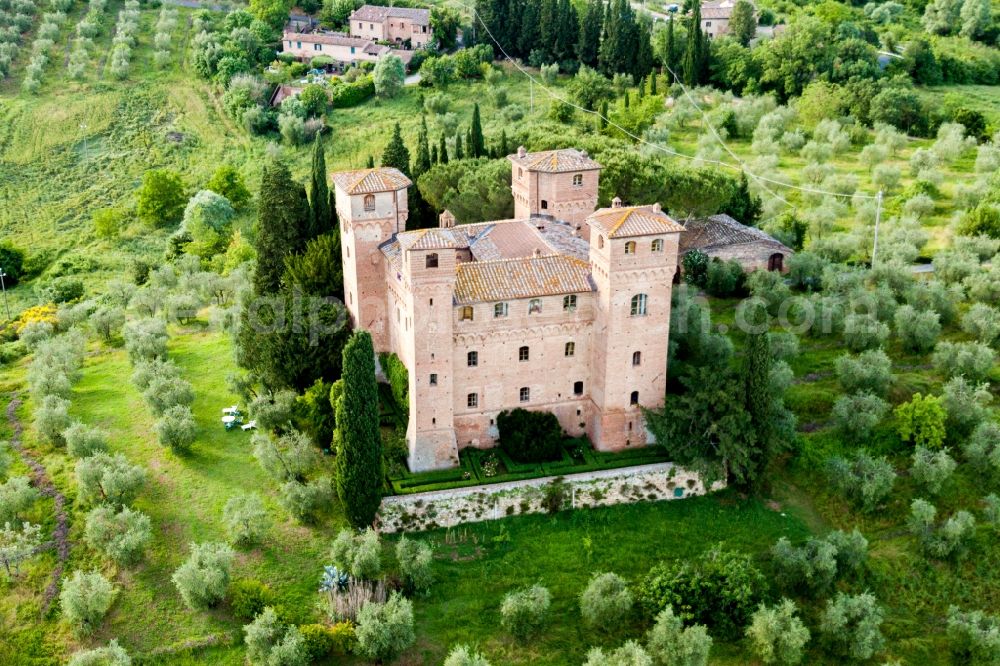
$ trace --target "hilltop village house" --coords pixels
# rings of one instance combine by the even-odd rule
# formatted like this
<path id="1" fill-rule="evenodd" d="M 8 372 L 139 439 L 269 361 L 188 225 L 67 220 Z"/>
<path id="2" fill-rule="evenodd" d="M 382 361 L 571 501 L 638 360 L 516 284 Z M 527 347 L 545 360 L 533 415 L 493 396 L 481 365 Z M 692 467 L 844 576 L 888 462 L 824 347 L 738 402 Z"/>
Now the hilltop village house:
<path id="1" fill-rule="evenodd" d="M 496 419 L 500 411 L 519 407 L 552 412 L 571 436 L 587 435 L 599 450 L 615 450 L 649 443 L 640 407 L 661 407 L 665 393 L 671 293 L 682 226 L 662 212 L 659 205 L 625 206 L 616 198 L 610 208 L 596 209 L 600 165 L 581 151 L 569 149 L 530 154 L 521 147 L 510 159 L 516 219 L 460 225 L 446 211 L 438 228 L 406 231 L 408 178 L 392 167 L 333 173 L 341 230 L 346 304 L 354 325 L 370 331 L 377 351 L 395 352 L 409 370 L 409 465 L 413 472 L 457 466 L 459 448 L 494 446 L 498 438 Z"/>
<path id="2" fill-rule="evenodd" d="M 365 5 L 352 13 L 349 20 L 350 34 L 320 29 L 313 20 L 301 21 L 291 20 L 284 28 L 282 42 L 284 52 L 290 53 L 302 61 L 309 61 L 319 56 L 326 56 L 332 59 L 334 69 L 341 70 L 363 62 L 375 62 L 384 55 L 390 53 L 398 55 L 407 67 L 413 55 L 412 49 L 428 46 L 433 35 L 430 25 L 430 11 L 425 9 L 400 8 Z"/>
<path id="3" fill-rule="evenodd" d="M 709 38 L 713 38 L 728 34 L 731 19 L 736 0 L 707 0 L 701 3 L 701 29 Z"/>

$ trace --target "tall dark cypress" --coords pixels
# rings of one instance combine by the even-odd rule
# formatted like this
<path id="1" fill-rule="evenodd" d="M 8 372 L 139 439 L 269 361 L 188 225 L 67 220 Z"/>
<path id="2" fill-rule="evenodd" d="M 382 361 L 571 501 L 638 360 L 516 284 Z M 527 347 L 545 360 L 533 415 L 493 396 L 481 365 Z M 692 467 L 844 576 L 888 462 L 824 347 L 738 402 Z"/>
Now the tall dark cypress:
<path id="1" fill-rule="evenodd" d="M 577 56 L 581 63 L 591 67 L 598 67 L 598 55 L 604 19 L 604 5 L 602 0 L 589 0 L 580 22 L 579 36 L 577 46 Z"/>
<path id="2" fill-rule="evenodd" d="M 284 270 L 284 256 L 303 249 L 311 215 L 307 197 L 304 188 L 293 180 L 288 167 L 280 160 L 274 159 L 264 165 L 258 204 L 257 232 L 255 246 L 257 253 L 257 264 L 253 283 L 256 294 L 272 294 L 279 291 Z"/>
<path id="3" fill-rule="evenodd" d="M 483 134 L 481 122 L 480 109 L 478 103 L 474 103 L 474 107 L 470 129 L 468 151 L 471 157 L 475 158 L 486 156 L 485 140 Z"/>
<path id="4" fill-rule="evenodd" d="M 366 168 L 374 168 L 375 164 L 373 155 L 369 155 L 367 158 L 366 163 Z"/>
<path id="5" fill-rule="evenodd" d="M 540 0 L 539 33 L 538 49 L 544 53 L 544 62 L 551 62 L 558 59 L 556 52 L 559 39 L 558 34 L 559 27 L 558 12 L 558 0 Z"/>
<path id="6" fill-rule="evenodd" d="M 689 86 L 701 85 L 704 62 L 703 49 L 703 37 L 701 29 L 700 1 L 695 1 L 693 5 L 692 12 L 688 27 L 688 34 L 683 66 L 683 73 L 684 83 Z"/>
<path id="7" fill-rule="evenodd" d="M 439 161 L 443 164 L 447 164 L 449 160 L 446 138 L 443 132 L 440 137 L 438 152 L 438 157 Z"/>
<path id="8" fill-rule="evenodd" d="M 328 232 L 336 226 L 333 213 L 330 204 L 329 188 L 327 182 L 327 172 L 325 160 L 325 152 L 319 135 L 317 135 L 313 148 L 311 178 L 309 186 L 310 218 L 309 240 Z"/>
<path id="9" fill-rule="evenodd" d="M 439 160 L 438 148 L 436 144 L 431 146 L 431 163 L 436 164 L 440 163 Z"/>
<path id="10" fill-rule="evenodd" d="M 528 0 L 522 4 L 521 18 L 521 31 L 517 38 L 517 52 L 520 57 L 527 59 L 532 51 L 540 47 L 541 39 L 541 9 L 539 0 Z"/>
<path id="11" fill-rule="evenodd" d="M 772 453 L 772 397 L 770 387 L 771 356 L 768 333 L 765 331 L 749 333 L 746 337 L 743 370 L 744 396 L 746 407 L 756 441 L 756 448 L 752 455 L 750 480 L 752 485 L 759 487 Z M 766 318 L 766 312 L 761 308 L 758 314 Z"/>
<path id="12" fill-rule="evenodd" d="M 653 32 L 652 21 L 644 16 L 638 19 L 635 23 L 636 54 L 634 60 L 634 69 L 633 73 L 637 80 L 653 71 L 655 59 L 651 41 L 651 36 Z"/>
<path id="13" fill-rule="evenodd" d="M 382 479 L 382 451 L 378 411 L 378 391 L 375 374 L 374 352 L 370 334 L 362 330 L 354 333 L 343 349 L 342 392 L 335 405 L 337 430 L 336 440 L 336 487 L 349 522 L 358 529 L 369 526 L 373 521 L 380 504 Z"/>
<path id="14" fill-rule="evenodd" d="M 429 146 L 428 133 L 426 119 L 422 118 L 421 128 L 418 133 L 418 142 L 416 156 L 413 165 L 412 179 L 416 180 L 421 175 L 431 168 L 431 156 Z"/>
<path id="15" fill-rule="evenodd" d="M 557 0 L 557 28 L 554 54 L 558 62 L 574 59 L 576 42 L 579 31 L 579 22 L 577 13 L 575 8 L 570 0 Z"/>
<path id="16" fill-rule="evenodd" d="M 677 66 L 675 60 L 675 44 L 674 21 L 672 13 L 668 21 L 666 41 L 664 57 L 664 64 L 667 70 L 667 78 L 668 84 L 673 84 L 675 81 L 672 71 L 676 71 Z"/>
<path id="17" fill-rule="evenodd" d="M 383 153 L 381 161 L 381 166 L 386 167 L 394 167 L 406 175 L 410 176 L 410 157 L 409 152 L 402 140 L 400 126 L 398 121 L 394 127 L 392 136 Z"/>
<path id="18" fill-rule="evenodd" d="M 454 159 L 459 160 L 463 159 L 462 132 L 457 132 L 455 138 L 455 152 Z"/>

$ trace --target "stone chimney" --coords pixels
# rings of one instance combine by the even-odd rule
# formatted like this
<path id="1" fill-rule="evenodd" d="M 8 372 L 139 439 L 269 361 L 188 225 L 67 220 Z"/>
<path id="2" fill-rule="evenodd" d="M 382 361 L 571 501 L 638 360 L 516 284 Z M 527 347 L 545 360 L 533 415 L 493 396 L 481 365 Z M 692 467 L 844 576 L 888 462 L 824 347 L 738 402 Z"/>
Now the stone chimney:
<path id="1" fill-rule="evenodd" d="M 455 227 L 456 222 L 456 218 L 454 216 L 449 210 L 445 209 L 439 216 L 439 228 L 451 228 Z"/>
<path id="2" fill-rule="evenodd" d="M 542 252 L 541 248 L 536 247 L 533 251 L 533 256 L 537 258 L 542 256 Z"/>
<path id="3" fill-rule="evenodd" d="M 587 151 L 586 150 L 582 150 L 581 149 L 580 154 L 583 158 L 588 158 L 589 156 Z"/>
<path id="4" fill-rule="evenodd" d="M 622 206 L 622 200 L 618 197 L 617 196 L 612 199 L 611 203 L 611 207 L 614 208 L 621 208 Z"/>
<path id="5" fill-rule="evenodd" d="M 517 155 L 520 159 L 521 158 L 525 157 L 527 153 L 526 149 L 523 145 L 518 147 L 517 151 Z"/>
<path id="6" fill-rule="evenodd" d="M 658 201 L 652 205 L 654 212 L 660 213 L 661 211 L 661 205 Z"/>

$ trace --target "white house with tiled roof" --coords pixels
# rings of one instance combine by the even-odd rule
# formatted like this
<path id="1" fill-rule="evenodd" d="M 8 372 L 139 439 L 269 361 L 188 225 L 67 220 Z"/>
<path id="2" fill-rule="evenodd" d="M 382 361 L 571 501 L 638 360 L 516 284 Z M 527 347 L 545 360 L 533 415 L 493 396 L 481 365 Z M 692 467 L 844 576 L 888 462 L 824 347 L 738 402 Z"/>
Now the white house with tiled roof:
<path id="1" fill-rule="evenodd" d="M 374 39 L 345 33 L 321 29 L 312 21 L 298 21 L 292 20 L 284 28 L 282 38 L 282 50 L 287 53 L 304 62 L 310 62 L 315 58 L 322 56 L 332 59 L 334 69 L 341 70 L 365 62 L 375 63 L 380 58 L 388 54 L 398 55 L 407 67 L 413 56 L 412 50 L 395 48 L 383 43 L 377 43 Z"/>
<path id="2" fill-rule="evenodd" d="M 409 370 L 410 413 L 407 435 L 411 471 L 457 466 L 459 448 L 494 446 L 498 437 L 496 418 L 501 411 L 518 407 L 552 412 L 571 436 L 587 435 L 599 450 L 616 450 L 649 442 L 640 407 L 660 407 L 666 387 L 671 290 L 682 226 L 661 211 L 659 205 L 625 206 L 616 198 L 610 207 L 595 211 L 600 165 L 579 150 L 530 153 L 521 148 L 511 157 L 516 219 L 459 225 L 446 210 L 439 228 L 406 231 L 408 178 L 394 169 L 374 169 L 333 174 L 342 241 L 346 300 L 354 325 L 370 331 L 377 350 L 396 353 Z"/>

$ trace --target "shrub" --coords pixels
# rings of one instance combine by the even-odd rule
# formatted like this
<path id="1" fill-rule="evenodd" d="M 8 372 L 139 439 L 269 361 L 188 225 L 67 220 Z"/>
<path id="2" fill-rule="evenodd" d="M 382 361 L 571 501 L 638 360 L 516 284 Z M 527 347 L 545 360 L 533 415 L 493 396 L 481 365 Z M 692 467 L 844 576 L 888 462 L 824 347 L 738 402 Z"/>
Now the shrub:
<path id="1" fill-rule="evenodd" d="M 814 253 L 806 252 L 800 252 L 788 257 L 788 278 L 793 288 L 806 291 L 819 291 L 823 285 L 821 277 L 824 269 L 829 262 Z"/>
<path id="2" fill-rule="evenodd" d="M 558 421 L 554 414 L 547 412 L 536 412 L 517 408 L 513 410 L 505 410 L 498 415 L 497 420 L 501 447 L 514 460 L 520 462 L 538 462 L 556 460 L 560 456 L 563 433 Z"/>
<path id="3" fill-rule="evenodd" d="M 804 648 L 810 638 L 810 632 L 802 621 L 796 614 L 797 609 L 795 603 L 788 599 L 783 599 L 776 606 L 768 607 L 762 604 L 752 616 L 750 626 L 745 631 L 751 650 L 763 663 L 797 664 L 802 660 Z"/>
<path id="4" fill-rule="evenodd" d="M 34 412 L 34 421 L 36 429 L 40 435 L 53 444 L 60 445 L 64 443 L 63 434 L 72 423 L 68 413 L 70 401 L 55 395 L 46 395 Z"/>
<path id="5" fill-rule="evenodd" d="M 934 347 L 941 330 L 940 316 L 937 312 L 925 311 L 918 311 L 910 305 L 903 305 L 896 311 L 894 318 L 896 333 L 902 344 L 907 350 L 918 353 L 926 353 Z"/>
<path id="6" fill-rule="evenodd" d="M 608 653 L 601 648 L 595 647 L 588 651 L 584 666 L 652 666 L 653 660 L 643 647 L 637 641 L 631 640 L 626 642 L 621 646 Z"/>
<path id="7" fill-rule="evenodd" d="M 878 320 L 875 316 L 867 314 L 848 314 L 844 320 L 844 339 L 847 346 L 851 351 L 857 352 L 882 346 L 889 336 L 889 327 Z"/>
<path id="8" fill-rule="evenodd" d="M 67 666 L 131 666 L 132 661 L 125 649 L 119 646 L 117 640 L 111 640 L 107 646 L 88 650 L 79 651 L 73 654 L 68 661 Z"/>
<path id="9" fill-rule="evenodd" d="M 686 283 L 704 288 L 707 281 L 707 276 L 708 266 L 710 262 L 708 255 L 698 249 L 694 249 L 685 253 L 681 259 L 683 276 Z"/>
<path id="10" fill-rule="evenodd" d="M 924 499 L 915 499 L 911 505 L 911 513 L 908 519 L 908 525 L 912 533 L 918 538 L 926 555 L 939 559 L 958 558 L 963 557 L 975 535 L 975 521 L 972 515 L 965 511 L 959 511 L 938 526 L 936 522 L 937 509 Z"/>
<path id="11" fill-rule="evenodd" d="M 784 590 L 826 590 L 832 585 L 837 575 L 836 547 L 824 540 L 810 539 L 804 546 L 795 548 L 786 537 L 782 537 L 772 548 L 771 552 L 777 573 L 776 579 Z"/>
<path id="12" fill-rule="evenodd" d="M 138 465 L 132 465 L 124 455 L 99 452 L 89 457 L 77 461 L 75 470 L 78 488 L 78 500 L 85 505 L 104 502 L 117 506 L 130 504 L 145 483 L 146 475 L 144 468 Z"/>
<path id="13" fill-rule="evenodd" d="M 764 577 L 748 555 L 714 548 L 695 559 L 661 563 L 652 568 L 643 583 L 637 596 L 642 607 L 650 617 L 669 607 L 674 608 L 683 622 L 705 624 L 728 636 L 739 635 L 752 612 L 761 601 L 766 585 Z"/>
<path id="14" fill-rule="evenodd" d="M 490 666 L 489 661 L 479 653 L 473 652 L 467 645 L 456 645 L 451 649 L 442 666 Z"/>
<path id="15" fill-rule="evenodd" d="M 296 626 L 287 627 L 279 620 L 273 608 L 268 607 L 249 624 L 244 626 L 244 642 L 246 646 L 249 663 L 264 666 L 280 665 L 285 666 L 306 666 L 310 663 L 305 640 Z"/>
<path id="16" fill-rule="evenodd" d="M 850 595 L 840 592 L 834 599 L 829 600 L 821 618 L 820 631 L 831 650 L 838 655 L 858 660 L 865 660 L 870 658 L 883 647 L 884 641 L 880 628 L 883 618 L 883 612 L 874 596 L 869 593 Z"/>
<path id="17" fill-rule="evenodd" d="M 121 567 L 133 564 L 141 559 L 143 551 L 151 536 L 151 525 L 149 517 L 141 512 L 123 506 L 119 511 L 107 505 L 102 505 L 93 509 L 87 514 L 84 538 L 88 545 L 104 554 Z"/>
<path id="18" fill-rule="evenodd" d="M 983 498 L 984 508 L 984 519 L 987 523 L 995 528 L 1000 528 L 1000 496 L 994 493 L 992 493 Z"/>
<path id="19" fill-rule="evenodd" d="M 232 497 L 227 501 L 223 509 L 223 521 L 230 536 L 230 540 L 233 544 L 241 546 L 248 546 L 259 542 L 269 526 L 267 511 L 259 495 L 255 494 L 241 494 Z"/>
<path id="20" fill-rule="evenodd" d="M 39 497 L 39 491 L 31 485 L 27 476 L 15 476 L 0 484 L 0 525 L 11 523 L 16 525 L 19 515 L 28 510 Z"/>
<path id="21" fill-rule="evenodd" d="M 776 361 L 790 361 L 798 358 L 800 351 L 800 345 L 798 336 L 794 333 L 790 332 L 773 332 L 768 334 L 770 349 L 772 358 Z"/>
<path id="22" fill-rule="evenodd" d="M 971 381 L 981 381 L 986 379 L 995 362 L 995 356 L 993 350 L 987 345 L 976 342 L 959 342 L 941 341 L 936 345 L 932 358 L 935 368 L 949 377 L 963 376 Z"/>
<path id="23" fill-rule="evenodd" d="M 274 604 L 275 596 L 269 587 L 255 579 L 241 579 L 230 583 L 228 594 L 233 615 L 239 621 L 251 621 L 263 612 L 265 608 Z"/>
<path id="24" fill-rule="evenodd" d="M 941 400 L 943 406 L 947 414 L 947 431 L 954 437 L 964 437 L 971 433 L 975 427 L 985 419 L 988 413 L 988 406 L 993 397 L 987 384 L 976 384 L 963 377 L 956 377 L 944 384 Z"/>
<path id="25" fill-rule="evenodd" d="M 313 663 L 319 662 L 330 656 L 345 656 L 354 651 L 356 644 L 355 626 L 350 622 L 341 622 L 331 626 L 319 624 L 309 624 L 300 626 L 299 629 L 305 642 L 306 651 Z"/>
<path id="26" fill-rule="evenodd" d="M 722 298 L 738 295 L 742 290 L 744 278 L 743 266 L 735 260 L 723 261 L 714 259 L 708 263 L 705 285 L 705 289 L 710 295 Z"/>
<path id="27" fill-rule="evenodd" d="M 872 431 L 884 417 L 889 409 L 889 404 L 878 396 L 865 392 L 840 397 L 835 401 L 832 413 L 833 421 L 844 436 L 855 441 L 866 441 L 870 436 Z"/>
<path id="28" fill-rule="evenodd" d="M 414 643 L 415 639 L 413 611 L 411 602 L 397 593 L 393 593 L 385 603 L 368 603 L 360 610 L 355 631 L 358 643 L 358 653 L 367 658 L 378 661 L 390 661 Z"/>
<path id="29" fill-rule="evenodd" d="M 22 326 L 18 334 L 18 338 L 23 342 L 28 351 L 34 351 L 40 343 L 51 338 L 54 333 L 54 327 L 52 323 L 42 320 L 30 321 Z"/>
<path id="30" fill-rule="evenodd" d="M 930 493 L 935 495 L 939 493 L 945 482 L 949 479 L 956 468 L 958 463 L 949 455 L 947 447 L 934 452 L 921 446 L 917 446 L 913 455 L 913 463 L 910 470 L 912 478 L 926 490 Z"/>
<path id="31" fill-rule="evenodd" d="M 950 643 L 949 648 L 959 663 L 990 664 L 1000 663 L 1000 618 L 980 611 L 961 611 L 957 606 L 951 606 L 948 611 L 947 624 L 947 635 Z"/>
<path id="32" fill-rule="evenodd" d="M 339 532 L 333 544 L 330 556 L 333 563 L 342 571 L 347 571 L 354 579 L 373 580 L 378 577 L 381 571 L 381 545 L 378 534 L 373 529 L 369 528 L 359 534 L 349 529 L 344 529 Z"/>
<path id="33" fill-rule="evenodd" d="M 852 393 L 864 391 L 881 396 L 885 395 L 893 381 L 891 360 L 882 349 L 863 351 L 857 357 L 846 354 L 838 358 L 835 362 L 835 369 L 840 383 L 845 392 Z"/>
<path id="34" fill-rule="evenodd" d="M 151 382 L 143 394 L 153 413 L 158 416 L 164 415 L 167 411 L 176 406 L 188 406 L 192 404 L 194 399 L 194 392 L 191 383 L 179 377 L 156 377 Z"/>
<path id="35" fill-rule="evenodd" d="M 632 608 L 633 602 L 633 596 L 623 578 L 613 573 L 595 573 L 579 598 L 581 615 L 585 625 L 591 628 L 608 630 L 614 628 L 627 617 Z"/>
<path id="36" fill-rule="evenodd" d="M 767 306 L 769 313 L 773 316 L 778 316 L 783 306 L 791 296 L 791 291 L 785 283 L 782 275 L 775 271 L 755 270 L 746 277 L 746 285 L 751 295 L 755 298 L 763 299 Z"/>
<path id="37" fill-rule="evenodd" d="M 505 595 L 500 608 L 501 624 L 505 630 L 514 636 L 517 640 L 524 641 L 539 631 L 546 622 L 551 604 L 551 595 L 548 589 L 537 584 L 532 586 L 510 592 Z"/>
<path id="38" fill-rule="evenodd" d="M 946 434 L 945 426 L 947 415 L 940 399 L 934 396 L 926 396 L 916 393 L 909 402 L 899 405 L 895 410 L 898 432 L 901 439 L 906 442 L 911 442 L 919 447 L 938 448 L 943 444 Z"/>
<path id="39" fill-rule="evenodd" d="M 88 636 L 96 630 L 113 602 L 117 593 L 113 585 L 97 571 L 86 573 L 77 570 L 71 579 L 64 582 L 60 596 L 60 603 L 64 617 L 79 636 Z"/>
<path id="40" fill-rule="evenodd" d="M 980 342 L 986 345 L 992 345 L 1000 336 L 1000 311 L 983 303 L 974 303 L 964 315 L 961 320 L 961 327 L 963 331 L 973 336 Z"/>
<path id="41" fill-rule="evenodd" d="M 189 558 L 173 573 L 172 580 L 186 605 L 193 610 L 204 610 L 216 605 L 224 599 L 229 582 L 234 553 L 225 543 L 191 543 Z"/>
<path id="42" fill-rule="evenodd" d="M 1000 474 L 1000 425 L 992 421 L 985 421 L 976 426 L 968 440 L 964 445 L 963 452 L 969 461 L 979 473 L 986 473 L 994 477 Z"/>
<path id="43" fill-rule="evenodd" d="M 159 319 L 147 318 L 128 322 L 124 328 L 125 347 L 132 362 L 135 363 L 140 360 L 147 360 L 155 358 L 165 357 L 166 353 L 167 334 L 165 322 Z"/>
<path id="44" fill-rule="evenodd" d="M 87 426 L 79 422 L 75 422 L 63 432 L 63 438 L 66 443 L 68 453 L 75 458 L 87 458 L 97 452 L 106 452 L 108 448 L 107 433 L 97 428 Z"/>
<path id="45" fill-rule="evenodd" d="M 396 556 L 404 583 L 409 590 L 420 593 L 427 593 L 434 579 L 432 567 L 433 554 L 430 545 L 425 542 L 407 539 L 404 534 L 396 545 Z"/>
<path id="46" fill-rule="evenodd" d="M 865 512 L 873 511 L 886 499 L 891 492 L 896 479 L 896 472 L 886 458 L 873 458 L 865 451 L 858 451 L 850 461 L 839 458 L 832 458 L 829 464 L 829 475 L 831 483 L 854 504 Z"/>
<path id="47" fill-rule="evenodd" d="M 654 625 L 648 633 L 647 642 L 649 652 L 657 664 L 675 664 L 679 666 L 707 666 L 713 641 L 704 625 L 694 624 L 684 628 L 681 618 L 675 615 L 672 607 L 668 606 L 657 614 Z"/>

